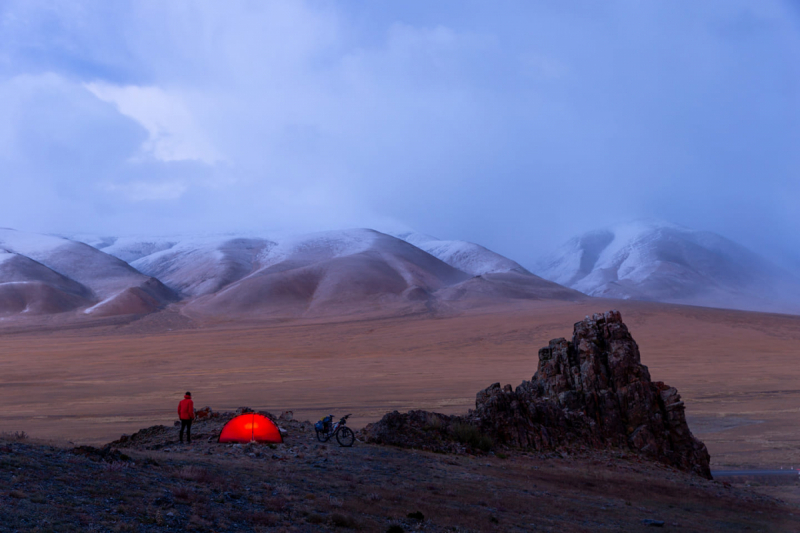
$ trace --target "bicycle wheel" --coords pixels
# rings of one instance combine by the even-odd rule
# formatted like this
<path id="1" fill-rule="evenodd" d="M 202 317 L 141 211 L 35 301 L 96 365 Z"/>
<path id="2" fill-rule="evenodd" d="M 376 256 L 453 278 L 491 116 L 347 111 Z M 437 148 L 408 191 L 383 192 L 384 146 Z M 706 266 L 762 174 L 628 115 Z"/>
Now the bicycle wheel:
<path id="1" fill-rule="evenodd" d="M 318 440 L 321 442 L 327 442 L 331 436 L 330 433 L 322 432 L 320 431 L 316 431 L 316 435 Z"/>
<path id="2" fill-rule="evenodd" d="M 349 447 L 353 445 L 355 439 L 354 432 L 350 429 L 346 427 L 342 427 L 336 434 L 336 439 L 341 446 L 345 447 Z"/>

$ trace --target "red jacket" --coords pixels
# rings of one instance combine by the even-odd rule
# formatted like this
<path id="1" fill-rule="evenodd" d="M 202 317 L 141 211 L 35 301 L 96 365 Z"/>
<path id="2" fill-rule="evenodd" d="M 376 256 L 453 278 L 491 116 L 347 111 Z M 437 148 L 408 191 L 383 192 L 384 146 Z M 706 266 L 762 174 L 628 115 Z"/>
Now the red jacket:
<path id="1" fill-rule="evenodd" d="M 179 403 L 178 410 L 178 415 L 181 420 L 190 420 L 195 418 L 193 403 L 190 396 L 185 396 L 183 400 Z"/>

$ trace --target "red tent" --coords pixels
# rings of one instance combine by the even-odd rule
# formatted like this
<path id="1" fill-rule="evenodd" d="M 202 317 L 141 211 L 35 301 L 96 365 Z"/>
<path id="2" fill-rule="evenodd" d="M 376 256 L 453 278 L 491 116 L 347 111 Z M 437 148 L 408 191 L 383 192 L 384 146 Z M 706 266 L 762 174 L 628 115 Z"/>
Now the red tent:
<path id="1" fill-rule="evenodd" d="M 223 428 L 219 438 L 218 442 L 223 443 L 247 443 L 251 442 L 278 443 L 282 443 L 283 439 L 277 426 L 265 416 L 255 413 L 247 413 L 238 416 L 230 420 Z"/>

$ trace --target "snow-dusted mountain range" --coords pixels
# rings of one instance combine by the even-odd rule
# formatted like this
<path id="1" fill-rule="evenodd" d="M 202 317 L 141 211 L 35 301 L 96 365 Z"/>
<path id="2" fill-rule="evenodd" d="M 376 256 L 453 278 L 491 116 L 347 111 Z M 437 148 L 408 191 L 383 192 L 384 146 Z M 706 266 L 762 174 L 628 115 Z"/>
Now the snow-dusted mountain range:
<path id="1" fill-rule="evenodd" d="M 587 233 L 573 239 L 539 265 L 535 275 L 516 262 L 475 243 L 440 239 L 419 233 L 386 234 L 366 228 L 287 236 L 242 234 L 103 237 L 79 236 L 68 238 L 0 229 L 0 317 L 61 314 L 78 318 L 151 313 L 172 305 L 189 317 L 282 317 L 426 312 L 477 306 L 488 303 L 524 299 L 571 301 L 594 297 L 643 300 L 740 309 L 800 313 L 800 279 L 737 244 L 714 233 L 696 231 L 663 222 L 641 221 Z"/>
<path id="2" fill-rule="evenodd" d="M 72 239 L 4 230 L 0 235 L 0 315 L 74 313 L 86 315 L 140 314 L 158 310 L 175 301 L 187 316 L 235 317 L 248 316 L 299 316 L 364 313 L 392 309 L 398 312 L 429 310 L 457 302 L 471 306 L 504 299 L 549 299 L 572 300 L 585 298 L 583 294 L 537 277 L 514 262 L 479 245 L 455 241 L 441 241 L 416 234 L 400 238 L 368 229 L 358 229 L 289 236 L 226 235 L 149 237 L 105 237 L 79 236 Z"/>
<path id="3" fill-rule="evenodd" d="M 81 309 L 83 313 L 98 316 L 125 313 L 147 313 L 162 307 L 178 297 L 157 279 L 143 274 L 120 259 L 106 254 L 87 244 L 52 236 L 21 232 L 9 229 L 0 229 L 0 314 L 50 314 Z"/>
<path id="4" fill-rule="evenodd" d="M 710 232 L 698 231 L 659 221 L 637 221 L 587 233 L 572 239 L 540 263 L 535 271 L 542 277 L 592 296 L 611 298 L 644 300 L 760 311 L 800 312 L 800 279 L 745 248 L 719 235 Z"/>

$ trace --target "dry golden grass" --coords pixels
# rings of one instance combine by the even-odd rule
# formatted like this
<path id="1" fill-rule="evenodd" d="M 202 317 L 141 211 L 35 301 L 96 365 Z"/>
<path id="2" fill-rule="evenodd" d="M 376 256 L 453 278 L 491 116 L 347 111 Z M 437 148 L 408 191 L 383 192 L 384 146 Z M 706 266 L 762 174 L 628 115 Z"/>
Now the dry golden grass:
<path id="1" fill-rule="evenodd" d="M 686 401 L 691 429 L 708 444 L 714 465 L 800 465 L 796 417 L 800 409 L 800 366 L 796 361 L 800 329 L 800 317 L 631 302 L 592 300 L 578 303 L 524 302 L 433 318 L 424 316 L 342 321 L 239 322 L 192 324 L 172 312 L 134 322 L 77 329 L 58 326 L 28 331 L 7 326 L 0 334 L 0 405 L 0 431 L 26 431 L 34 436 L 63 438 L 82 443 L 101 443 L 156 423 L 171 424 L 183 392 L 192 390 L 197 408 L 208 404 L 216 410 L 231 410 L 243 405 L 275 412 L 292 409 L 297 417 L 315 420 L 325 414 L 353 413 L 352 424 L 356 428 L 390 411 L 418 408 L 450 413 L 464 412 L 473 405 L 476 392 L 494 382 L 517 384 L 531 377 L 536 368 L 538 350 L 552 338 L 571 335 L 572 325 L 586 314 L 619 307 L 654 378 L 677 387 Z"/>

